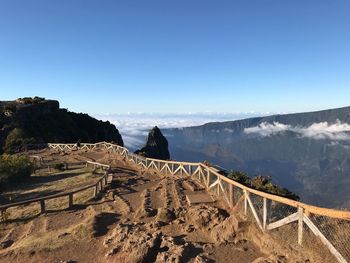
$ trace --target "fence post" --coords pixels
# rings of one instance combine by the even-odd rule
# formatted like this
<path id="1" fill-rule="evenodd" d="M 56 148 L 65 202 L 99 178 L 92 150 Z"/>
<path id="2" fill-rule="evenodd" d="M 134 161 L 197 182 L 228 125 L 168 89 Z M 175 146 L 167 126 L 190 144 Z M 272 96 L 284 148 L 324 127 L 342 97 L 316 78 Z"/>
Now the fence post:
<path id="1" fill-rule="evenodd" d="M 45 213 L 45 200 L 40 200 L 40 209 L 41 213 Z"/>
<path id="2" fill-rule="evenodd" d="M 266 231 L 267 219 L 267 200 L 265 196 L 263 199 L 263 230 Z"/>
<path id="3" fill-rule="evenodd" d="M 73 194 L 69 194 L 68 197 L 68 206 L 70 209 L 73 205 Z"/>
<path id="4" fill-rule="evenodd" d="M 94 196 L 96 199 L 98 192 L 98 184 L 96 184 L 94 188 Z"/>
<path id="5" fill-rule="evenodd" d="M 207 183 L 206 181 L 207 188 L 209 188 L 210 178 L 210 172 L 208 168 L 207 173 Z"/>
<path id="6" fill-rule="evenodd" d="M 230 205 L 233 207 L 235 204 L 234 189 L 232 184 L 229 184 L 229 197 Z"/>
<path id="7" fill-rule="evenodd" d="M 247 200 L 248 202 L 247 198 L 247 194 L 248 196 L 246 189 L 244 189 L 244 214 L 247 215 Z"/>
<path id="8" fill-rule="evenodd" d="M 303 238 L 303 208 L 299 206 L 298 209 L 298 243 L 301 247 L 302 244 Z"/>
<path id="9" fill-rule="evenodd" d="M 222 179 L 218 178 L 219 182 L 217 185 L 217 195 L 219 198 L 220 194 L 220 186 L 221 180 Z"/>

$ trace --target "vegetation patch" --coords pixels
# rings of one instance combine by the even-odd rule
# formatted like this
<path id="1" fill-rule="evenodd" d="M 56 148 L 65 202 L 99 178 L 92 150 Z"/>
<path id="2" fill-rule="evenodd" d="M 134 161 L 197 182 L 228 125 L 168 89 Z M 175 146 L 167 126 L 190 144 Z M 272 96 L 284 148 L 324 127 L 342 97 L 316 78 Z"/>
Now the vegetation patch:
<path id="1" fill-rule="evenodd" d="M 10 155 L 5 154 L 0 157 L 0 191 L 9 186 L 18 184 L 24 181 L 29 178 L 33 170 L 33 165 L 26 156 Z"/>
<path id="2" fill-rule="evenodd" d="M 251 179 L 251 177 L 246 173 L 239 171 L 231 171 L 225 175 L 227 176 L 227 177 L 236 181 L 242 184 L 257 190 L 272 194 L 273 194 L 291 199 L 295 200 L 299 200 L 300 198 L 299 196 L 293 193 L 287 189 L 272 183 L 271 181 L 271 177 L 267 176 L 259 175 Z"/>
<path id="3" fill-rule="evenodd" d="M 23 130 L 19 128 L 14 128 L 8 135 L 6 138 L 5 142 L 4 151 L 9 154 L 19 152 L 25 150 L 28 144 L 29 145 L 33 144 L 36 142 L 34 138 L 28 138 Z"/>
<path id="4" fill-rule="evenodd" d="M 54 169 L 58 170 L 63 171 L 65 167 L 65 164 L 63 163 L 57 163 L 54 165 Z"/>

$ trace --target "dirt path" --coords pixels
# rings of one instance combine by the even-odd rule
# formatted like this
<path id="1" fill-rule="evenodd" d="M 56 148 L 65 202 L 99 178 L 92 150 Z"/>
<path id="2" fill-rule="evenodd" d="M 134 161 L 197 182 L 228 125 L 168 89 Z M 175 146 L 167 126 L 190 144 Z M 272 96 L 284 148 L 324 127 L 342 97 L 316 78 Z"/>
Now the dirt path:
<path id="1" fill-rule="evenodd" d="M 82 205 L 77 205 L 72 209 L 35 216 L 27 220 L 18 220 L 0 225 L 0 243 L 5 245 L 0 250 L 0 262 L 135 262 L 231 262 L 235 263 L 254 262 L 268 262 L 265 256 L 256 245 L 246 239 L 245 233 L 246 229 L 233 229 L 235 217 L 231 214 L 231 210 L 221 201 L 205 205 L 188 206 L 186 195 L 201 191 L 200 187 L 194 191 L 187 189 L 189 185 L 194 188 L 195 183 L 191 178 L 176 176 L 163 177 L 150 171 L 140 174 L 127 167 L 122 160 L 113 160 L 113 179 L 109 190 L 102 194 L 95 200 L 91 200 Z M 78 160 L 86 158 L 96 161 L 106 160 L 112 158 L 99 153 L 82 153 L 76 152 L 69 157 Z M 63 158 L 42 151 L 43 158 Z"/>

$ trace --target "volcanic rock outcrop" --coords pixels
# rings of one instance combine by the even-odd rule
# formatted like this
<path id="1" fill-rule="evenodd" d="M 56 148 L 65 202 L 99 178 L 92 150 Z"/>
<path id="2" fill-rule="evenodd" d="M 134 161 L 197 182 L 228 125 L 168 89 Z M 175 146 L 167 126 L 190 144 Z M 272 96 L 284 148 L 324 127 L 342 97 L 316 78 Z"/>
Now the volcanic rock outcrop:
<path id="1" fill-rule="evenodd" d="M 0 152 L 5 151 L 9 152 L 23 149 L 28 147 L 28 145 L 33 144 L 52 142 L 69 143 L 75 143 L 79 140 L 86 142 L 112 141 L 123 147 L 123 141 L 119 132 L 113 124 L 95 119 L 87 114 L 70 112 L 66 109 L 60 109 L 58 100 L 48 100 L 38 97 L 33 98 L 24 98 L 13 101 L 0 101 Z"/>
<path id="2" fill-rule="evenodd" d="M 167 160 L 171 157 L 170 156 L 168 148 L 168 142 L 166 138 L 163 135 L 160 130 L 156 125 L 155 127 L 150 130 L 147 141 L 144 147 L 139 150 L 135 151 L 135 153 L 149 158 L 154 158 L 158 159 Z"/>

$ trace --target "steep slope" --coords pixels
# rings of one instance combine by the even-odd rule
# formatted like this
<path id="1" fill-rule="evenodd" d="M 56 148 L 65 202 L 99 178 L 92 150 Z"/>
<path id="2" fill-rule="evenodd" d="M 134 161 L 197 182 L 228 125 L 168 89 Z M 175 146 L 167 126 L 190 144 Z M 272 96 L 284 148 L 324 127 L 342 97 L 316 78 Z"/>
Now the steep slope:
<path id="1" fill-rule="evenodd" d="M 68 110 L 59 108 L 59 102 L 54 100 L 47 100 L 38 97 L 34 98 L 26 98 L 13 101 L 0 102 L 0 151 L 5 150 L 9 151 L 18 149 L 32 143 L 61 142 L 74 143 L 80 140 L 86 142 L 109 141 L 113 141 L 119 145 L 123 145 L 123 141 L 119 132 L 113 124 L 97 120 L 86 114 L 70 112 Z"/>
<path id="2" fill-rule="evenodd" d="M 169 140 L 171 155 L 178 160 L 203 161 L 205 159 L 229 169 L 243 170 L 253 175 L 259 174 L 270 175 L 276 183 L 285 187 L 298 194 L 305 201 L 320 205 L 332 207 L 350 207 L 348 187 L 350 183 L 350 107 L 315 112 L 281 115 L 246 119 L 237 121 L 209 123 L 201 126 L 178 129 L 165 130 L 165 134 Z"/>

